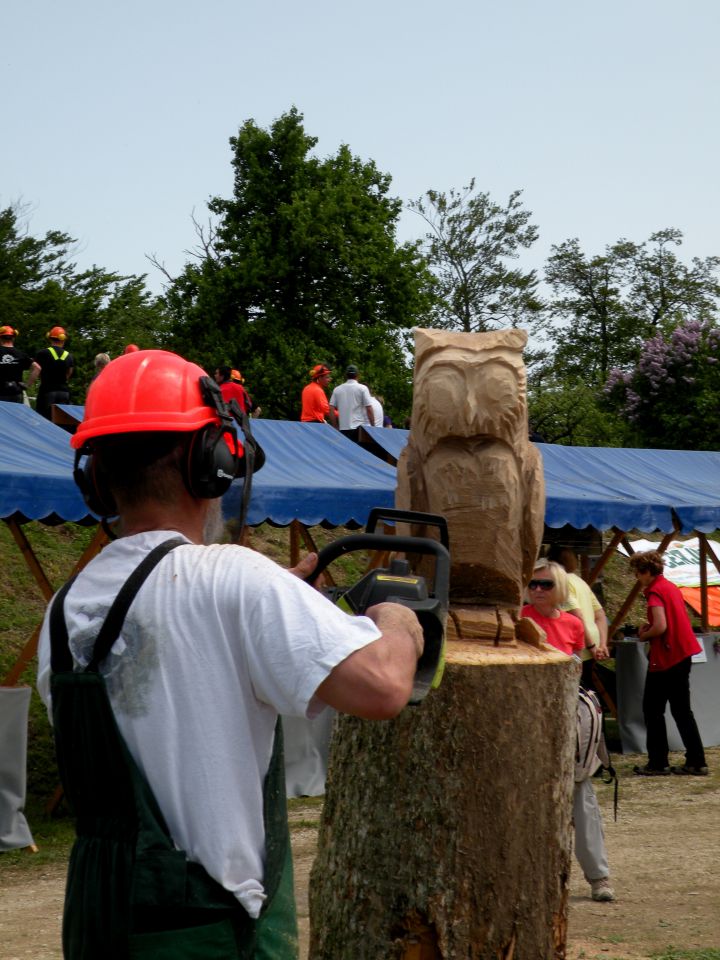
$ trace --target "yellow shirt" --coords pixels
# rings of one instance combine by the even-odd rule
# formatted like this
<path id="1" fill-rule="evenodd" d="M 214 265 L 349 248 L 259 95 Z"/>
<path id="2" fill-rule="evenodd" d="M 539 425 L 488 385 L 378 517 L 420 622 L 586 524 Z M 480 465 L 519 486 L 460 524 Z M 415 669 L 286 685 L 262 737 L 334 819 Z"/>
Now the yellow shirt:
<path id="1" fill-rule="evenodd" d="M 568 601 L 561 605 L 561 609 L 567 611 L 575 609 L 579 609 L 586 634 L 586 643 L 591 642 L 592 646 L 597 646 L 600 641 L 600 635 L 595 619 L 595 612 L 602 608 L 593 591 L 583 579 L 574 573 L 568 573 Z M 580 654 L 582 660 L 589 659 L 592 655 L 591 649 L 586 647 Z"/>

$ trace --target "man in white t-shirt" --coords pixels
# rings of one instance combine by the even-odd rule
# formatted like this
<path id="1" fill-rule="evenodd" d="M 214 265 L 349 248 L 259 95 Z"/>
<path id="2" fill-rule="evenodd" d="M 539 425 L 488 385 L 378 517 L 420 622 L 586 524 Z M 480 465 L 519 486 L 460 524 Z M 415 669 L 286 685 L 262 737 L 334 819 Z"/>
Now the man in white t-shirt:
<path id="1" fill-rule="evenodd" d="M 399 713 L 409 698 L 424 637 L 414 613 L 397 604 L 378 604 L 361 617 L 350 617 L 298 577 L 251 550 L 234 545 L 207 545 L 220 522 L 220 498 L 243 463 L 218 389 L 201 368 L 165 351 L 141 351 L 117 358 L 89 388 L 84 419 L 71 441 L 76 450 L 76 479 L 95 513 L 120 516 L 121 537 L 105 548 L 50 607 L 40 637 L 38 687 L 53 715 L 63 787 L 78 816 L 78 835 L 69 872 L 62 942 L 67 957 L 175 955 L 178 943 L 199 945 L 193 956 L 290 959 L 297 956 L 284 790 L 277 777 L 277 715 L 314 716 L 327 706 L 368 719 L 387 719 Z M 100 629 L 123 584 L 149 553 L 171 539 L 179 542 L 153 567 L 132 601 L 109 653 L 96 664 Z M 102 703 L 109 703 L 111 718 L 99 741 L 110 745 L 97 751 L 95 724 L 72 725 L 68 717 L 99 683 L 104 689 L 97 726 L 103 725 Z M 103 781 L 103 763 L 134 786 L 124 807 L 121 787 Z M 299 574 L 312 572 L 315 557 L 310 557 Z M 111 746 L 118 729 L 122 748 Z"/>
<path id="2" fill-rule="evenodd" d="M 330 405 L 338 410 L 338 425 L 341 432 L 353 441 L 358 442 L 359 438 L 359 427 L 366 425 L 375 425 L 375 419 L 371 401 L 371 396 L 367 386 L 358 382 L 359 371 L 356 365 L 348 365 L 346 372 L 346 382 L 335 387 L 330 399 Z"/>

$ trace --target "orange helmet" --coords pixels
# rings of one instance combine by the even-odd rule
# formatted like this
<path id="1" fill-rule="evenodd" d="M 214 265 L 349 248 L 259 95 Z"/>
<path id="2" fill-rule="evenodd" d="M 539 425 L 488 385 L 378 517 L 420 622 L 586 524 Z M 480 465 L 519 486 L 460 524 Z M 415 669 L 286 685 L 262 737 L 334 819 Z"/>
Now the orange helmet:
<path id="1" fill-rule="evenodd" d="M 242 384 L 244 383 L 244 378 L 239 370 L 235 369 L 232 369 L 230 375 L 230 380 Z"/>
<path id="2" fill-rule="evenodd" d="M 60 340 L 64 342 L 67 338 L 66 331 L 60 326 L 55 326 L 49 330 L 47 334 L 47 339 L 56 339 Z"/>
<path id="3" fill-rule="evenodd" d="M 89 441 L 104 436 L 141 432 L 193 432 L 210 423 L 220 424 L 221 420 L 217 410 L 208 405 L 202 394 L 200 379 L 208 376 L 202 368 L 173 353 L 160 350 L 143 350 L 120 356 L 103 370 L 102 375 L 92 382 L 86 398 L 84 419 L 71 439 L 72 448 L 79 449 Z"/>
<path id="4" fill-rule="evenodd" d="M 134 344 L 127 344 L 123 351 L 123 354 L 128 354 L 139 351 L 139 347 Z"/>
<path id="5" fill-rule="evenodd" d="M 309 375 L 312 380 L 316 380 L 323 376 L 327 374 L 331 374 L 331 370 L 326 365 L 322 364 L 317 364 L 310 370 Z"/>
<path id="6" fill-rule="evenodd" d="M 15 337 L 19 336 L 19 331 L 8 325 L 0 326 L 0 337 Z"/>

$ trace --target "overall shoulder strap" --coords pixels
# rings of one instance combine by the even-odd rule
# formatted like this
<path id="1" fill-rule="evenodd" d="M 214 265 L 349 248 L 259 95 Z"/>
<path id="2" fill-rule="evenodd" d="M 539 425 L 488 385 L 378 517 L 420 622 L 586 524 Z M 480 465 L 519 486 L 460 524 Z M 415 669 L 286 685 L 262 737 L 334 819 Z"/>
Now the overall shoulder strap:
<path id="1" fill-rule="evenodd" d="M 99 664 L 106 658 L 119 634 L 130 606 L 142 585 L 157 564 L 174 548 L 187 542 L 184 538 L 177 537 L 163 542 L 152 550 L 135 569 L 122 586 L 109 611 L 96 639 L 92 657 L 86 668 L 86 672 L 98 672 Z"/>
<path id="2" fill-rule="evenodd" d="M 51 652 L 51 673 L 67 672 L 72 670 L 72 658 L 69 648 L 69 638 L 64 613 L 64 603 L 65 597 L 77 577 L 71 577 L 55 595 L 50 611 L 49 623 Z"/>
<path id="3" fill-rule="evenodd" d="M 98 672 L 99 663 L 107 656 L 119 633 L 128 610 L 136 594 L 153 569 L 168 552 L 187 541 L 178 537 L 165 541 L 153 549 L 131 574 L 123 585 L 111 607 L 96 639 L 92 658 L 85 671 Z M 75 580 L 74 576 L 58 591 L 52 603 L 49 622 L 51 649 L 51 672 L 56 673 L 72 671 L 73 665 L 69 647 L 69 639 L 64 613 L 64 599 Z"/>

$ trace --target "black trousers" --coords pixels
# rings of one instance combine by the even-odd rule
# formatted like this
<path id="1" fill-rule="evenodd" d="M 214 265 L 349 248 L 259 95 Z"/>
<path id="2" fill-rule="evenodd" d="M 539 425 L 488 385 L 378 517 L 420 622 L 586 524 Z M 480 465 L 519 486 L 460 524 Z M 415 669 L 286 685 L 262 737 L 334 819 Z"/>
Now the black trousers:
<path id="1" fill-rule="evenodd" d="M 39 390 L 36 401 L 36 411 L 48 420 L 52 420 L 52 404 L 68 404 L 70 399 L 69 394 L 69 390 L 65 389 L 50 391 L 46 392 Z"/>
<path id="2" fill-rule="evenodd" d="M 647 673 L 643 697 L 643 711 L 647 734 L 648 765 L 656 770 L 667 767 L 669 750 L 665 719 L 665 710 L 668 703 L 686 751 L 685 756 L 687 766 L 701 767 L 706 765 L 704 750 L 699 731 L 691 708 L 689 680 L 691 667 L 691 658 L 689 657 L 667 670 Z"/>

